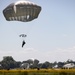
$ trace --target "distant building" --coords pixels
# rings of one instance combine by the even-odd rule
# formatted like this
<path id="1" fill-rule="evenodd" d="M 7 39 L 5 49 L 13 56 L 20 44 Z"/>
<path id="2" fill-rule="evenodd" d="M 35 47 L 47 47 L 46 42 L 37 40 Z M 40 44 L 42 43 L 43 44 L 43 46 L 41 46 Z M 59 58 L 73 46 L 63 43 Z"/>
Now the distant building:
<path id="1" fill-rule="evenodd" d="M 74 63 L 67 63 L 69 64 L 65 64 L 63 67 L 64 69 L 68 69 L 75 68 L 75 67 Z"/>
<path id="2" fill-rule="evenodd" d="M 23 63 L 23 65 L 22 63 L 20 67 L 23 69 L 29 69 L 29 63 Z"/>
<path id="3" fill-rule="evenodd" d="M 56 65 L 52 67 L 55 69 L 58 68 L 58 65 Z"/>
<path id="4" fill-rule="evenodd" d="M 2 69 L 2 65 L 0 63 L 0 69 Z"/>

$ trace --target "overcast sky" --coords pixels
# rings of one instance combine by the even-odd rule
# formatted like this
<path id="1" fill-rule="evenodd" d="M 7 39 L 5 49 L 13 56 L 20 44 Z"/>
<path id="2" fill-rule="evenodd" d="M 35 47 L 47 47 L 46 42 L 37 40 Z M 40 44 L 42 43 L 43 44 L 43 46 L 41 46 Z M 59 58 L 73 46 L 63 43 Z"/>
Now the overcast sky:
<path id="1" fill-rule="evenodd" d="M 0 0 L 0 60 L 4 59 L 3 58 L 3 56 L 11 56 L 17 61 L 22 61 L 30 59 L 37 59 L 41 62 L 50 61 L 48 62 L 61 61 L 65 61 L 69 59 L 71 59 L 75 61 L 75 0 L 28 0 L 35 3 L 42 7 L 42 9 L 37 19 L 34 20 L 29 22 L 10 21 L 6 21 L 6 20 L 3 14 L 3 9 L 4 11 L 5 7 L 9 5 L 9 4 L 14 2 L 18 0 Z M 27 35 L 27 37 L 26 38 L 22 38 L 18 36 L 22 33 Z M 23 39 L 26 41 L 26 45 L 22 48 L 21 46 Z"/>

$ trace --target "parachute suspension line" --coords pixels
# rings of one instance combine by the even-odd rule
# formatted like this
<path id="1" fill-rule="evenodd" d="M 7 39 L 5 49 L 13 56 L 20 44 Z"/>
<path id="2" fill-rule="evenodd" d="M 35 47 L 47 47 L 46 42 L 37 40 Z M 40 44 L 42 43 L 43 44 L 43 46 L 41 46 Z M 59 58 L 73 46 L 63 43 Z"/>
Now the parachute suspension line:
<path id="1" fill-rule="evenodd" d="M 19 34 L 15 27 L 13 27 L 10 25 L 9 25 L 11 30 L 13 31 L 14 35 L 19 35 Z"/>
<path id="2" fill-rule="evenodd" d="M 24 31 L 26 28 L 25 29 L 23 28 L 19 30 L 24 30 L 20 33 L 19 34 L 18 30 L 16 30 L 17 26 L 16 27 L 14 26 L 15 27 L 10 26 L 10 29 L 14 31 L 14 34 L 21 38 L 22 49 L 23 47 L 26 43 L 26 40 L 28 36 L 31 32 L 31 30 L 32 30 L 34 25 L 30 25 L 28 26 L 27 27 L 27 31 L 25 33 Z M 24 43 L 24 44 L 23 45 L 23 43 Z"/>
<path id="3" fill-rule="evenodd" d="M 10 28 L 13 32 L 15 37 L 18 37 L 18 38 L 21 37 L 21 44 L 23 41 L 26 41 L 27 34 L 26 33 L 23 34 L 22 35 L 18 32 L 19 30 L 17 30 L 17 26 L 16 27 L 15 26 L 12 27 L 11 25 L 9 25 L 10 26 Z M 15 36 L 16 34 L 17 36 Z M 26 42 L 25 42 L 26 45 Z M 21 30 L 21 29 L 20 30 Z M 23 29 L 22 29 L 23 30 Z"/>
<path id="4" fill-rule="evenodd" d="M 28 28 L 27 32 L 26 33 L 27 36 L 30 34 L 34 26 L 35 25 L 30 25 Z"/>
<path id="5" fill-rule="evenodd" d="M 23 47 L 26 43 L 26 39 L 29 34 L 31 31 L 34 25 L 30 25 L 29 27 L 28 25 L 28 31 L 19 35 L 20 38 L 21 36 L 22 40 L 22 49 Z"/>
<path id="6" fill-rule="evenodd" d="M 32 25 L 28 25 L 26 24 L 27 27 L 26 28 L 24 27 L 21 29 L 23 30 L 27 29 L 25 33 L 23 32 L 18 36 L 21 37 L 22 43 L 22 47 L 23 49 L 23 43 L 25 43 L 24 46 L 26 44 L 27 40 L 26 42 L 27 36 L 28 38 L 33 28 L 34 24 Z"/>

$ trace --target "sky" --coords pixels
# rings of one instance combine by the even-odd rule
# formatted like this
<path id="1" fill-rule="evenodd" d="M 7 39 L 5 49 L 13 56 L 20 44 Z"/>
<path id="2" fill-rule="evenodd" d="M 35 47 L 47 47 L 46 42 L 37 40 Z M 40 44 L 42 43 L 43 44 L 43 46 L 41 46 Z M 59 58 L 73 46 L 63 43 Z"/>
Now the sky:
<path id="1" fill-rule="evenodd" d="M 68 61 L 66 60 L 71 59 L 75 61 L 75 0 L 28 0 L 35 3 L 42 7 L 42 9 L 37 19 L 34 20 L 29 22 L 11 21 L 7 21 L 4 16 L 3 14 L 3 10 L 11 3 L 12 3 L 19 0 L 0 0 L 0 61 L 2 60 L 4 56 L 11 56 L 17 61 L 22 61 L 30 59 L 37 59 L 41 62 L 43 62 L 47 61 L 51 62 L 58 61 L 56 62 L 63 61 Z M 20 33 L 21 35 L 22 33 L 28 35 L 26 36 L 28 37 L 24 38 L 19 37 Z M 21 47 L 23 39 L 27 42 L 23 48 Z"/>

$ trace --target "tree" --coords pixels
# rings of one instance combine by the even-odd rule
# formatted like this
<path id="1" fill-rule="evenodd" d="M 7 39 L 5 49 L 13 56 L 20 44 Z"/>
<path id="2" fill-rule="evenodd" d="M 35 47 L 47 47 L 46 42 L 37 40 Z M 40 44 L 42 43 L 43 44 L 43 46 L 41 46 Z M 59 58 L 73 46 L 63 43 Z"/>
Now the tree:
<path id="1" fill-rule="evenodd" d="M 43 63 L 41 67 L 42 68 L 49 68 L 50 67 L 50 63 L 47 61 Z"/>
<path id="2" fill-rule="evenodd" d="M 36 65 L 39 63 L 39 60 L 35 59 L 34 60 L 33 64 Z"/>
<path id="3" fill-rule="evenodd" d="M 15 69 L 16 68 L 20 68 L 20 67 L 22 63 L 20 61 L 16 61 Z"/>
<path id="4" fill-rule="evenodd" d="M 16 64 L 16 61 L 11 57 L 13 56 L 4 56 L 2 62 L 1 60 L 1 64 L 4 70 L 5 69 L 9 69 L 12 68 L 10 69 L 15 68 Z"/>
<path id="5" fill-rule="evenodd" d="M 58 68 L 62 68 L 64 64 L 63 62 L 58 62 Z"/>
<path id="6" fill-rule="evenodd" d="M 39 60 L 35 59 L 34 58 L 33 67 L 34 68 L 38 68 L 38 66 Z"/>
<path id="7" fill-rule="evenodd" d="M 34 60 L 30 59 L 27 60 L 22 62 L 25 63 L 29 63 L 29 65 L 33 64 Z"/>
<path id="8" fill-rule="evenodd" d="M 39 60 L 35 59 L 34 58 L 33 64 L 30 65 L 30 68 L 38 68 Z"/>
<path id="9" fill-rule="evenodd" d="M 65 62 L 68 63 L 73 63 L 73 60 L 69 59 Z"/>

